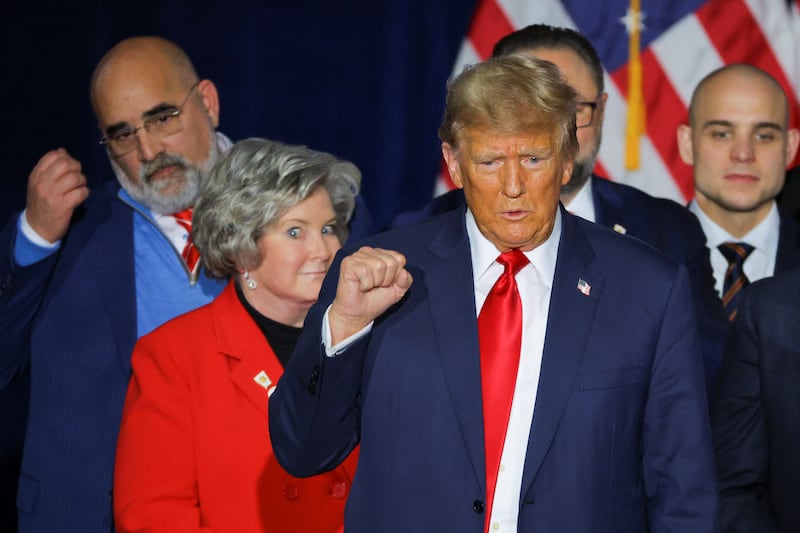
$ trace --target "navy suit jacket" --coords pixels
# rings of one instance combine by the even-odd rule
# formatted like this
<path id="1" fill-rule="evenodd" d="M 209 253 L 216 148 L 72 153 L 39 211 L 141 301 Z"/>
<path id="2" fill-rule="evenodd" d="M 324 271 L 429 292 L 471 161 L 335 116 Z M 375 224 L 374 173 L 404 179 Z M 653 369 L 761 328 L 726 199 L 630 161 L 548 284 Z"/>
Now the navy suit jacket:
<path id="1" fill-rule="evenodd" d="M 797 331 L 800 326 L 800 269 L 796 269 L 759 281 L 750 286 L 739 310 L 725 357 L 712 413 L 712 424 L 719 481 L 721 521 L 725 532 L 800 532 L 800 460 L 797 447 L 800 440 L 800 344 Z"/>
<path id="2" fill-rule="evenodd" d="M 717 531 L 717 499 L 701 361 L 686 271 L 644 245 L 564 212 L 538 389 L 521 488 L 519 531 L 618 532 Z M 485 473 L 478 338 L 469 242 L 462 208 L 416 225 L 370 238 L 364 243 L 403 252 L 414 281 L 405 298 L 375 321 L 370 334 L 331 359 L 321 349 L 321 319 L 335 294 L 342 251 L 324 282 L 319 302 L 311 309 L 297 348 L 270 401 L 270 429 L 275 456 L 289 472 L 303 477 L 334 467 L 360 441 L 359 463 L 344 520 L 347 533 L 410 531 L 482 532 L 484 527 Z M 589 296 L 576 287 L 580 278 L 591 284 Z"/>
<path id="3" fill-rule="evenodd" d="M 116 440 L 131 369 L 130 358 L 137 335 L 132 209 L 117 198 L 119 184 L 111 182 L 92 191 L 88 201 L 75 212 L 71 228 L 58 252 L 28 267 L 19 267 L 14 260 L 17 216 L 0 232 L 0 372 L 0 388 L 5 388 L 29 363 L 31 375 L 29 415 L 17 495 L 19 533 L 107 533 L 112 531 L 112 485 Z M 361 239 L 372 221 L 360 201 L 361 211 L 352 238 Z"/>
<path id="4" fill-rule="evenodd" d="M 687 268 L 700 336 L 700 342 L 705 371 L 707 391 L 712 391 L 716 382 L 730 325 L 722 312 L 721 303 L 715 289 L 714 278 L 704 233 L 696 217 L 685 207 L 671 200 L 653 197 L 635 188 L 605 179 L 593 174 L 591 178 L 591 184 L 596 223 L 609 228 L 615 228 L 652 246 Z M 399 228 L 465 205 L 463 190 L 456 189 L 434 199 L 420 211 L 401 214 L 390 224 L 390 228 Z"/>
<path id="5" fill-rule="evenodd" d="M 28 425 L 17 497 L 19 532 L 108 532 L 112 530 L 111 492 L 116 438 L 130 371 L 130 356 L 136 337 L 132 210 L 116 198 L 118 184 L 111 183 L 93 191 L 87 203 L 76 211 L 74 222 L 58 253 L 28 267 L 16 266 L 13 253 L 16 231 L 16 218 L 5 228 L 0 240 L 0 336 L 5 345 L 0 362 L 0 387 L 9 382 L 19 368 L 30 362 L 31 388 Z"/>

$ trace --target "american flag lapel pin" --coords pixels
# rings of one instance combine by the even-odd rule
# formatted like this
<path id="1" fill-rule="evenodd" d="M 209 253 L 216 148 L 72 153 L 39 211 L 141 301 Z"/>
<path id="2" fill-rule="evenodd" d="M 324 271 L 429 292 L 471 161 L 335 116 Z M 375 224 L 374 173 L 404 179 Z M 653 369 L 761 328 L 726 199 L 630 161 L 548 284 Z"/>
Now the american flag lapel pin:
<path id="1" fill-rule="evenodd" d="M 583 295 L 588 296 L 590 295 L 591 287 L 591 285 L 581 278 L 579 278 L 577 285 L 577 287 L 578 291 L 582 293 Z"/>

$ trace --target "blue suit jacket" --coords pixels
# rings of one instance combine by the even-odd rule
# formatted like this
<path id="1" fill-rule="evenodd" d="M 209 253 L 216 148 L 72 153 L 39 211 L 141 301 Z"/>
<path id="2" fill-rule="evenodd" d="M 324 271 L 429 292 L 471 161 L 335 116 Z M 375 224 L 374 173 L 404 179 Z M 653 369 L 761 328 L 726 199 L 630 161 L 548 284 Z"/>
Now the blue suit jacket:
<path id="1" fill-rule="evenodd" d="M 625 234 L 636 238 L 652 246 L 687 268 L 700 336 L 701 351 L 704 363 L 707 391 L 712 391 L 716 382 L 730 325 L 722 312 L 721 303 L 715 289 L 714 279 L 704 232 L 695 216 L 683 206 L 671 200 L 653 197 L 635 188 L 599 177 L 593 174 L 591 178 L 591 184 L 596 223 L 612 229 L 617 225 L 624 228 Z M 456 189 L 434 199 L 420 211 L 401 214 L 390 224 L 390 228 L 402 227 L 465 205 L 463 190 Z"/>
<path id="2" fill-rule="evenodd" d="M 564 213 L 536 403 L 524 470 L 519 515 L 519 532 L 560 531 L 576 532 L 716 531 L 717 499 L 701 361 L 685 270 L 638 242 Z M 318 304 L 309 313 L 301 340 L 270 402 L 270 430 L 275 454 L 287 471 L 300 476 L 323 471 L 339 463 L 360 440 L 361 454 L 345 517 L 346 532 L 449 531 L 481 533 L 484 523 L 485 469 L 478 342 L 470 250 L 462 209 L 367 240 L 365 244 L 400 250 L 415 281 L 404 299 L 375 321 L 371 333 L 337 356 L 329 359 L 321 348 L 321 319 L 335 293 L 341 252 L 326 278 Z M 579 278 L 592 285 L 587 297 L 576 288 Z"/>
<path id="3" fill-rule="evenodd" d="M 17 498 L 20 532 L 109 532 L 112 528 L 111 492 L 116 438 L 130 371 L 130 356 L 136 337 L 136 320 L 131 209 L 116 198 L 116 182 L 93 191 L 88 202 L 75 213 L 75 220 L 58 253 L 23 269 L 12 259 L 16 228 L 15 220 L 2 233 L 0 255 L 0 336 L 6 346 L 0 360 L 0 387 L 9 382 L 19 367 L 30 361 L 31 389 L 28 426 Z"/>
<path id="4" fill-rule="evenodd" d="M 797 334 L 800 323 L 800 269 L 796 269 L 757 282 L 750 286 L 738 313 L 724 361 L 712 414 L 712 423 L 719 480 L 721 521 L 726 532 L 800 532 L 800 455 L 797 450 L 800 434 L 800 345 Z"/>

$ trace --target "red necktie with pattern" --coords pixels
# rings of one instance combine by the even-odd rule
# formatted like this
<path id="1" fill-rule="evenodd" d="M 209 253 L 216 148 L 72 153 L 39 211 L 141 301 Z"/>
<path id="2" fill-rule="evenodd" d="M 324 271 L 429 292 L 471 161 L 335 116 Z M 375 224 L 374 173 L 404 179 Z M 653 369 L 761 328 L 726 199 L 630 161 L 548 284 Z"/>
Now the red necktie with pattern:
<path id="1" fill-rule="evenodd" d="M 521 348 L 522 326 L 522 306 L 515 276 L 530 260 L 518 249 L 514 249 L 500 255 L 496 261 L 504 265 L 504 271 L 498 279 L 487 296 L 478 318 L 478 330 L 479 338 L 486 463 L 486 525 L 487 531 L 491 515 L 494 494 L 515 386 Z"/>
<path id="2" fill-rule="evenodd" d="M 727 260 L 729 264 L 724 277 L 722 302 L 725 313 L 732 322 L 737 314 L 739 304 L 744 295 L 743 289 L 750 283 L 744 272 L 743 268 L 743 264 L 746 259 L 754 249 L 754 247 L 744 242 L 724 242 L 718 246 L 718 249 Z"/>
<path id="3" fill-rule="evenodd" d="M 198 264 L 200 256 L 199 252 L 194 245 L 192 238 L 192 207 L 172 215 L 177 220 L 175 221 L 189 233 L 181 255 L 189 271 L 192 275 L 192 279 L 194 279 L 195 270 Z"/>

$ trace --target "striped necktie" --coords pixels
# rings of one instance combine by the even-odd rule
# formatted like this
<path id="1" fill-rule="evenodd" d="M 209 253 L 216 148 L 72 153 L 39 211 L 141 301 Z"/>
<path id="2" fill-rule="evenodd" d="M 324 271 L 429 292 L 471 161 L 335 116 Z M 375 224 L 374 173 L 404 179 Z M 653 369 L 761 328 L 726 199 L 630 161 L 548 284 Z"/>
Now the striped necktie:
<path id="1" fill-rule="evenodd" d="M 178 224 L 184 228 L 188 233 L 187 239 L 182 252 L 182 257 L 190 274 L 190 279 L 194 281 L 196 278 L 196 272 L 199 262 L 200 255 L 192 240 L 192 207 L 172 215 Z"/>
<path id="2" fill-rule="evenodd" d="M 718 246 L 718 249 L 729 263 L 724 277 L 722 302 L 725 313 L 732 322 L 735 319 L 739 304 L 744 295 L 743 289 L 750 283 L 743 270 L 743 263 L 754 249 L 754 247 L 744 242 L 724 242 Z"/>

